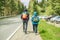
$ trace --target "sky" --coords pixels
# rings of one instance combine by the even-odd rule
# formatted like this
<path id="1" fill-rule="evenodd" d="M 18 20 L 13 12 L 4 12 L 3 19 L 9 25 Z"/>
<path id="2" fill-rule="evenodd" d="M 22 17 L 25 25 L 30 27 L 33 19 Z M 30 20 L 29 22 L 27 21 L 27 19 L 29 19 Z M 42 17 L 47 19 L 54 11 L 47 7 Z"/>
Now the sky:
<path id="1" fill-rule="evenodd" d="M 43 0 L 38 0 L 38 3 L 42 1 Z"/>
<path id="2" fill-rule="evenodd" d="M 24 5 L 25 6 L 28 8 L 29 2 L 31 0 L 20 0 Z M 38 0 L 38 2 L 41 2 L 41 0 Z"/>

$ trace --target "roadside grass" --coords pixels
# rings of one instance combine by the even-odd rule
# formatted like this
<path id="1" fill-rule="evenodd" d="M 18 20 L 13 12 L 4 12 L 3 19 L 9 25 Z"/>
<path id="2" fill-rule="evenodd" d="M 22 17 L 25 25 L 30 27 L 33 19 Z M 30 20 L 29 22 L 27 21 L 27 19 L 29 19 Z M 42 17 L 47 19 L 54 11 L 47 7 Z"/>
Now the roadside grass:
<path id="1" fill-rule="evenodd" d="M 41 36 L 43 40 L 60 40 L 60 28 L 55 27 L 54 25 L 48 24 L 47 25 L 46 21 L 41 20 L 39 23 L 38 27 L 39 33 Z"/>

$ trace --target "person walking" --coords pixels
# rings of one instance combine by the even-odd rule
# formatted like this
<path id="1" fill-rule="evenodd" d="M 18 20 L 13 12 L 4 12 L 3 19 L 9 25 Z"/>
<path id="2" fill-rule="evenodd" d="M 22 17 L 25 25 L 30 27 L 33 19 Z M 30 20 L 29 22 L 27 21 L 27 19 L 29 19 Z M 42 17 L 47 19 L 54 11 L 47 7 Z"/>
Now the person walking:
<path id="1" fill-rule="evenodd" d="M 33 30 L 37 35 L 38 26 L 39 20 L 40 20 L 36 11 L 34 11 L 34 15 L 33 15 L 31 20 L 33 25 Z"/>
<path id="2" fill-rule="evenodd" d="M 27 29 L 29 17 L 29 14 L 26 8 L 22 14 L 21 13 L 21 18 L 23 22 L 23 33 L 24 31 L 27 35 Z"/>

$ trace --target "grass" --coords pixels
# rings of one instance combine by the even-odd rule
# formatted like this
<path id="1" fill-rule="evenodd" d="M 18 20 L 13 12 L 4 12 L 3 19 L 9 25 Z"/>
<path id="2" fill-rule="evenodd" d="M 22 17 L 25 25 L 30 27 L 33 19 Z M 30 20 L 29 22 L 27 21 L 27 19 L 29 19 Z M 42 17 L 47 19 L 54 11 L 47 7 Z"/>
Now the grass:
<path id="1" fill-rule="evenodd" d="M 39 33 L 41 36 L 43 40 L 60 40 L 60 28 L 55 27 L 54 25 L 48 24 L 47 25 L 46 21 L 43 21 L 41 20 L 38 26 L 40 27 L 38 27 Z"/>

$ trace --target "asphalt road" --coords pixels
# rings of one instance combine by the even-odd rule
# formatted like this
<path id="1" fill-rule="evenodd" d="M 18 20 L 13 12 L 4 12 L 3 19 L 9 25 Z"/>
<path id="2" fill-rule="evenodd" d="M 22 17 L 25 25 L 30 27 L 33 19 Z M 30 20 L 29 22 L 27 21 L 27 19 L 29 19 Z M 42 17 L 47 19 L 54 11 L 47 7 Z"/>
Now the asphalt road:
<path id="1" fill-rule="evenodd" d="M 31 20 L 29 20 L 28 25 L 27 33 L 26 35 L 23 31 L 23 27 L 20 27 L 17 31 L 9 40 L 43 40 L 40 35 L 39 32 L 36 34 L 33 32 L 33 29 Z"/>
<path id="2" fill-rule="evenodd" d="M 10 18 L 0 19 L 0 40 L 5 40 L 15 31 L 18 27 L 19 26 L 20 26 L 22 22 L 20 18 L 20 16 L 18 16 Z"/>

